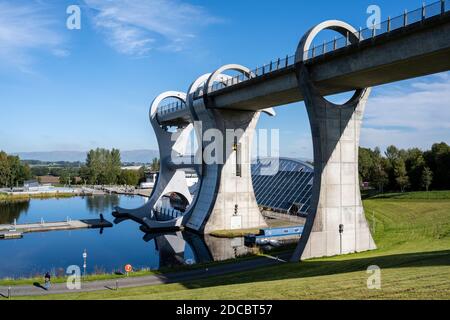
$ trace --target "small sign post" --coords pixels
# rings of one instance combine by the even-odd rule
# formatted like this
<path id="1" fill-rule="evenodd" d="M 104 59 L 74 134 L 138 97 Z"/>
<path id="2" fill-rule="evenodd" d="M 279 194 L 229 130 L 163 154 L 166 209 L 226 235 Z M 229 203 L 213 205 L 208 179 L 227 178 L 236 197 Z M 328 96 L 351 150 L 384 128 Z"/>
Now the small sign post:
<path id="1" fill-rule="evenodd" d="M 131 264 L 127 264 L 125 267 L 125 269 L 127 277 L 128 277 L 129 273 L 132 272 L 133 268 Z"/>

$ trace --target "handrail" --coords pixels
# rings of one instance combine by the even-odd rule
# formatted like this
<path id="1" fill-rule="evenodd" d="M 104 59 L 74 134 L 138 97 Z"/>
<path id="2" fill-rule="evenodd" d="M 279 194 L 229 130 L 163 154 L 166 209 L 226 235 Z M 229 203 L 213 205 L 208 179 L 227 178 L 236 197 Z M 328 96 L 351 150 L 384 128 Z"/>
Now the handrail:
<path id="1" fill-rule="evenodd" d="M 409 12 L 405 10 L 403 14 L 393 18 L 389 17 L 387 20 L 375 25 L 362 29 L 361 28 L 354 34 L 360 42 L 373 39 L 380 36 L 398 29 L 404 28 L 413 24 L 422 22 L 434 17 L 447 13 L 450 9 L 450 0 L 440 0 L 429 5 L 424 5 L 420 8 Z M 210 86 L 208 92 L 214 92 L 234 85 L 255 78 L 280 70 L 285 69 L 295 64 L 295 55 L 286 55 L 286 57 L 273 60 L 269 63 L 254 69 L 247 75 L 241 74 L 225 81 L 217 82 Z M 314 46 L 305 52 L 307 57 L 305 61 L 307 61 L 351 45 L 348 35 L 336 38 L 328 42 L 323 42 L 322 44 Z M 193 95 L 193 98 L 196 99 L 204 95 L 204 88 L 200 87 Z"/>
<path id="2" fill-rule="evenodd" d="M 158 116 L 162 116 L 166 114 L 171 113 L 176 111 L 185 109 L 186 108 L 186 104 L 184 102 L 178 101 L 177 102 L 173 102 L 163 106 L 159 106 L 157 110 L 157 112 Z"/>

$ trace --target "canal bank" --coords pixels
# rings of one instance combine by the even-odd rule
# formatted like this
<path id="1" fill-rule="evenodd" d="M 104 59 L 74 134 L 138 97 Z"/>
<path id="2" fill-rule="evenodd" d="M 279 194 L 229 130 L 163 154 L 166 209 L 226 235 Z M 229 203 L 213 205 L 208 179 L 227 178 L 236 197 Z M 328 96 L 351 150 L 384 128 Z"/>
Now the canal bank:
<path id="1" fill-rule="evenodd" d="M 149 270 L 154 271 L 172 268 L 181 268 L 192 265 L 210 263 L 214 261 L 232 260 L 236 258 L 252 254 L 258 249 L 246 247 L 243 238 L 218 238 L 206 235 L 202 236 L 181 231 L 162 234 L 146 234 L 140 231 L 137 223 L 128 220 L 113 224 L 111 228 L 103 229 L 84 229 L 29 233 L 21 239 L 14 239 L 0 242 L 0 252 L 3 257 L 8 257 L 0 266 L 0 278 L 15 279 L 41 277 L 45 272 L 49 272 L 55 277 L 65 277 L 67 267 L 72 265 L 83 266 L 83 251 L 87 251 L 87 274 L 113 274 L 117 271 L 122 271 L 125 264 L 131 264 L 135 270 Z M 24 202 L 1 203 L 0 208 L 0 223 L 11 226 L 15 223 L 24 225 L 44 220 L 44 224 L 51 221 L 98 219 L 102 213 L 105 219 L 112 222 L 114 218 L 111 214 L 114 206 L 135 207 L 144 204 L 145 198 L 137 196 L 104 195 L 80 197 L 45 199 L 34 199 Z"/>
<path id="2" fill-rule="evenodd" d="M 11 298 L 23 296 L 36 296 L 54 294 L 78 293 L 85 292 L 107 290 L 118 290 L 126 288 L 174 283 L 194 280 L 252 270 L 264 267 L 268 267 L 285 263 L 291 253 L 283 253 L 279 257 L 265 256 L 256 257 L 245 259 L 240 259 L 234 262 L 224 262 L 213 265 L 204 265 L 192 268 L 191 270 L 185 270 L 173 271 L 165 273 L 161 272 L 142 276 L 120 277 L 101 280 L 82 281 L 81 289 L 77 290 L 68 289 L 65 281 L 61 283 L 54 283 L 50 290 L 46 290 L 38 283 L 23 285 L 0 285 L 0 296 L 7 299 L 9 294 Z"/>
<path id="3" fill-rule="evenodd" d="M 46 222 L 42 220 L 38 223 L 16 224 L 16 220 L 13 224 L 8 224 L 0 225 L 0 239 L 11 239 L 22 238 L 25 233 L 41 232 L 60 231 L 68 230 L 87 229 L 94 229 L 109 228 L 114 227 L 112 223 L 104 219 L 102 214 L 99 219 L 93 219 L 73 220 L 67 219 L 66 221 L 54 222 Z"/>

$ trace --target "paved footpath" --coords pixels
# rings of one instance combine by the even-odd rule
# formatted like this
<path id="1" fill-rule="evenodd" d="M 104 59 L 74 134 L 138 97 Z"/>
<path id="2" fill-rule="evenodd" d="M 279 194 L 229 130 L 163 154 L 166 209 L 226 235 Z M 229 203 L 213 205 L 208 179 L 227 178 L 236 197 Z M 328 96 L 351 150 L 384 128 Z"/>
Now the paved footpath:
<path id="1" fill-rule="evenodd" d="M 42 287 L 31 285 L 11 286 L 11 296 L 21 296 L 40 295 L 85 292 L 104 290 L 115 290 L 117 279 L 119 288 L 124 288 L 144 286 L 182 282 L 184 282 L 209 277 L 251 270 L 257 268 L 265 267 L 283 263 L 291 256 L 284 254 L 279 256 L 279 259 L 274 257 L 263 257 L 245 260 L 234 263 L 229 263 L 208 268 L 202 268 L 193 270 L 176 272 L 172 273 L 145 276 L 96 281 L 92 281 L 82 282 L 81 290 L 71 290 L 67 289 L 66 283 L 62 283 L 52 284 L 51 288 L 47 291 Z M 0 298 L 7 298 L 8 290 L 8 286 L 0 286 Z"/>

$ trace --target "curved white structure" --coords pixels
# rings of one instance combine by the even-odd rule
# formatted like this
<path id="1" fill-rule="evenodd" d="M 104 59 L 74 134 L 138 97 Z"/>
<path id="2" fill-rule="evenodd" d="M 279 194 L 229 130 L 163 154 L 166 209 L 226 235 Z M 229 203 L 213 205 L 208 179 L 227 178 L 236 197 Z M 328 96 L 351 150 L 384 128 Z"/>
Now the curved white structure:
<path id="1" fill-rule="evenodd" d="M 252 74 L 248 68 L 235 64 L 229 64 L 221 67 L 211 74 L 204 75 L 197 79 L 191 86 L 188 93 L 188 106 L 195 121 L 201 122 L 201 126 L 195 126 L 199 137 L 204 137 L 199 143 L 197 158 L 202 163 L 201 176 L 201 185 L 189 218 L 185 226 L 196 231 L 207 233 L 218 230 L 249 228 L 261 227 L 266 225 L 257 205 L 252 186 L 251 175 L 250 151 L 254 132 L 260 112 L 221 110 L 208 108 L 214 103 L 207 94 L 214 83 L 223 81 L 230 78 L 223 73 L 230 70 L 240 72 L 248 77 Z M 206 137 L 211 130 L 216 130 L 223 138 L 223 143 L 218 143 L 215 150 L 210 151 L 212 143 Z M 192 96 L 203 84 L 204 99 L 193 100 Z M 213 155 L 214 159 L 208 159 L 208 155 Z"/>
<path id="2" fill-rule="evenodd" d="M 241 81 L 239 77 L 229 81 L 230 77 L 226 72 L 231 71 L 240 73 L 244 79 L 251 79 L 256 76 L 246 67 L 234 63 L 220 67 L 212 73 L 203 75 L 193 82 L 186 94 L 178 92 L 165 92 L 152 102 L 150 117 L 160 147 L 161 165 L 159 180 L 149 201 L 144 207 L 133 210 L 117 209 L 118 215 L 128 217 L 141 223 L 143 230 L 179 227 L 183 226 L 198 232 L 207 233 L 218 230 L 258 228 L 267 226 L 257 206 L 252 183 L 250 154 L 254 131 L 261 111 L 273 115 L 273 109 L 257 111 L 218 107 L 215 100 L 215 84 L 233 85 Z M 306 62 L 309 50 L 316 36 L 323 30 L 333 30 L 345 36 L 350 44 L 360 41 L 355 28 L 341 21 L 331 20 L 322 23 L 309 30 L 300 41 L 297 49 L 295 66 L 298 88 L 304 98 L 311 125 L 314 151 L 314 181 L 307 221 L 301 239 L 292 260 L 296 260 L 375 249 L 375 245 L 365 219 L 359 190 L 358 161 L 359 135 L 365 105 L 371 90 L 370 88 L 358 88 L 352 98 L 343 105 L 335 105 L 324 98 L 313 82 Z M 183 215 L 162 221 L 153 212 L 154 207 L 161 196 L 170 192 L 176 192 L 188 199 L 190 205 Z M 184 153 L 183 147 L 192 128 L 196 130 L 198 150 L 193 163 L 178 163 L 177 159 Z M 193 197 L 189 194 L 183 168 L 195 168 L 200 179 L 197 194 Z M 185 103 L 182 108 L 170 108 L 159 116 L 157 111 L 161 101 L 167 98 L 175 98 Z M 172 134 L 165 129 L 168 124 L 178 126 L 177 138 L 172 140 Z"/>
<path id="3" fill-rule="evenodd" d="M 186 103 L 186 94 L 182 92 L 171 91 L 167 91 L 155 98 L 151 105 L 149 114 L 150 122 L 154 130 L 158 143 L 161 163 L 158 178 L 149 200 L 142 207 L 135 209 L 127 209 L 116 207 L 114 215 L 117 217 L 129 218 L 147 226 L 151 228 L 156 228 L 179 227 L 181 224 L 181 216 L 173 219 L 168 218 L 161 220 L 158 216 L 155 206 L 162 196 L 174 192 L 181 195 L 190 203 L 193 201 L 187 185 L 184 171 L 174 168 L 169 164 L 171 159 L 184 155 L 186 143 L 192 128 L 192 124 L 178 127 L 176 133 L 169 132 L 164 124 L 158 120 L 158 108 L 163 100 L 170 98 L 176 99 L 183 103 Z"/>
<path id="4" fill-rule="evenodd" d="M 261 112 L 221 110 L 208 108 L 212 104 L 207 93 L 211 86 L 216 83 L 224 83 L 232 77 L 223 73 L 232 70 L 251 77 L 250 69 L 239 65 L 234 64 L 223 66 L 210 74 L 205 74 L 192 83 L 187 94 L 171 91 L 161 94 L 153 101 L 150 111 L 150 120 L 157 138 L 160 152 L 161 166 L 158 180 L 149 201 L 142 208 L 132 209 L 116 208 L 115 216 L 132 219 L 142 224 L 144 232 L 153 229 L 176 228 L 183 226 L 199 232 L 206 233 L 217 230 L 265 227 L 266 223 L 260 212 L 254 195 L 251 177 L 251 161 L 250 154 L 254 131 Z M 173 191 L 183 196 L 191 203 L 184 215 L 161 220 L 155 212 L 155 205 L 162 196 Z M 182 155 L 189 135 L 194 126 L 198 142 L 198 151 L 194 158 L 194 163 L 179 163 L 178 158 Z M 189 193 L 184 172 L 185 168 L 195 168 L 199 178 L 199 186 L 194 199 Z M 186 103 L 186 108 L 170 108 L 161 112 L 159 117 L 158 109 L 162 100 L 172 97 Z M 166 130 L 166 126 L 172 123 L 179 124 L 177 138 L 173 140 L 173 134 Z M 205 99 L 194 100 L 194 94 L 199 90 L 203 90 Z M 271 108 L 263 111 L 271 115 L 275 114 Z"/>
<path id="5" fill-rule="evenodd" d="M 358 37 L 355 35 L 358 33 L 356 29 L 348 23 L 338 20 L 327 20 L 317 25 L 312 28 L 303 36 L 298 45 L 296 52 L 296 62 L 306 61 L 308 58 L 308 52 L 312 45 L 314 40 L 321 31 L 328 30 L 332 30 L 337 32 L 346 38 L 348 35 L 348 41 L 351 43 L 355 43 L 359 41 Z"/>

